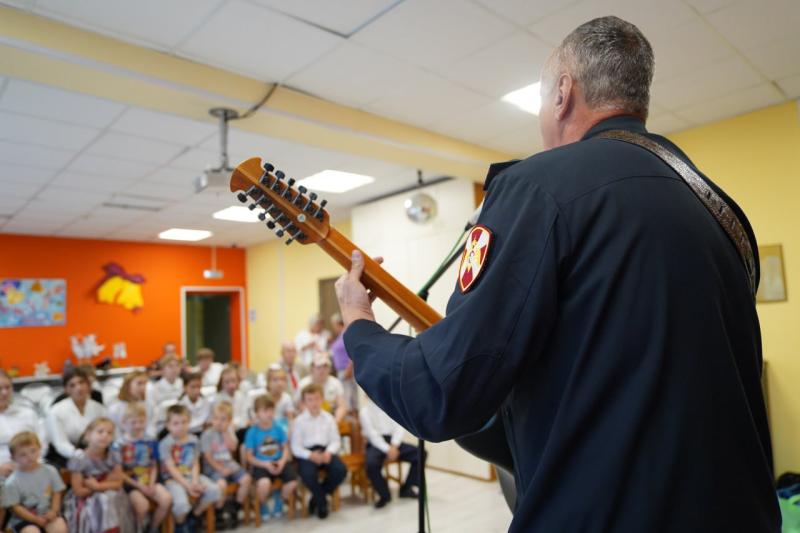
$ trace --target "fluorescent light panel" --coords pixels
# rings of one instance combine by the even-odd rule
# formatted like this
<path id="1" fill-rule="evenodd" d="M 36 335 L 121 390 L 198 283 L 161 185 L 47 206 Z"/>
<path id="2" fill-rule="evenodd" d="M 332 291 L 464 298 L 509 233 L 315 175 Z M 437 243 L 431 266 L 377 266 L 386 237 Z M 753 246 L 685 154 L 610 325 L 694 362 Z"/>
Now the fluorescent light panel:
<path id="1" fill-rule="evenodd" d="M 540 92 L 541 82 L 540 81 L 509 93 L 502 97 L 502 100 L 510 103 L 525 111 L 538 116 L 541 105 L 541 96 Z"/>
<path id="2" fill-rule="evenodd" d="M 374 178 L 369 176 L 334 170 L 325 170 L 298 181 L 298 185 L 302 185 L 311 190 L 322 192 L 335 193 L 343 193 L 374 182 Z"/>
<path id="3" fill-rule="evenodd" d="M 212 215 L 215 219 L 238 222 L 255 223 L 259 222 L 258 216 L 258 212 L 254 210 L 252 211 L 243 206 L 232 206 L 216 212 Z"/>
<path id="4" fill-rule="evenodd" d="M 197 241 L 205 239 L 212 236 L 212 232 L 204 230 L 199 230 L 176 228 L 172 228 L 158 234 L 159 238 L 167 240 L 192 241 Z"/>

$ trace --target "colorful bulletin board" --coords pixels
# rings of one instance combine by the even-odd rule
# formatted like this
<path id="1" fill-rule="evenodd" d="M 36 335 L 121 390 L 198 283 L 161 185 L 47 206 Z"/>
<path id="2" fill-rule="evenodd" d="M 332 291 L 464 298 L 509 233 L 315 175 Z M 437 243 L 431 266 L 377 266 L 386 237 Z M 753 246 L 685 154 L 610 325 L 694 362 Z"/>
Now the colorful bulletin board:
<path id="1" fill-rule="evenodd" d="M 12 328 L 30 326 L 62 326 L 66 324 L 66 279 L 0 279 L 0 328 Z"/>

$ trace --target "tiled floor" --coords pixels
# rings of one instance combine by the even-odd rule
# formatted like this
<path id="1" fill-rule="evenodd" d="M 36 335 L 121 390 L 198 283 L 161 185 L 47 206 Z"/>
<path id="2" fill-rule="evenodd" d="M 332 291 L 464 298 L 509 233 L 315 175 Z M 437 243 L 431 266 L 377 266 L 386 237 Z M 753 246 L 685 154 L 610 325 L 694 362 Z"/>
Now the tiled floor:
<path id="1" fill-rule="evenodd" d="M 511 515 L 505 503 L 499 485 L 495 482 L 484 482 L 428 469 L 429 504 L 431 527 L 428 533 L 497 533 L 506 532 L 511 520 Z M 394 498 L 387 507 L 377 510 L 359 500 L 349 499 L 350 486 L 345 484 L 342 488 L 342 508 L 324 520 L 313 517 L 296 519 L 291 522 L 285 518 L 267 523 L 258 529 L 250 527 L 237 529 L 241 533 L 259 531 L 325 533 L 418 533 L 417 501 Z M 396 496 L 396 486 L 392 484 L 393 496 Z"/>

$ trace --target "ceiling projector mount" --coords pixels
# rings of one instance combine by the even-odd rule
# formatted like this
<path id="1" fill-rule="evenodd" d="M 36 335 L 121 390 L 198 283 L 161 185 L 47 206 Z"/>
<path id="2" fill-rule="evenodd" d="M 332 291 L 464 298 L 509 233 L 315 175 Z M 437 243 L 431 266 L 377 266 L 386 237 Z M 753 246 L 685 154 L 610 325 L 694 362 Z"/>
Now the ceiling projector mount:
<path id="1" fill-rule="evenodd" d="M 232 108 L 216 107 L 209 110 L 209 114 L 219 120 L 220 160 L 218 167 L 210 167 L 194 180 L 195 191 L 198 193 L 204 190 L 209 189 L 228 192 L 230 178 L 234 169 L 229 165 L 228 146 L 228 140 L 229 122 L 233 120 L 246 119 L 262 107 L 268 100 L 279 86 L 279 84 L 272 84 L 263 98 L 249 109 L 241 114 Z"/>
<path id="2" fill-rule="evenodd" d="M 199 176 L 195 178 L 194 183 L 196 192 L 200 192 L 208 188 L 217 189 L 226 189 L 228 185 L 233 168 L 229 165 L 228 146 L 228 137 L 229 121 L 240 118 L 239 114 L 236 110 L 229 108 L 217 107 L 209 110 L 209 114 L 219 119 L 220 157 L 220 164 L 216 167 L 208 168 Z"/>

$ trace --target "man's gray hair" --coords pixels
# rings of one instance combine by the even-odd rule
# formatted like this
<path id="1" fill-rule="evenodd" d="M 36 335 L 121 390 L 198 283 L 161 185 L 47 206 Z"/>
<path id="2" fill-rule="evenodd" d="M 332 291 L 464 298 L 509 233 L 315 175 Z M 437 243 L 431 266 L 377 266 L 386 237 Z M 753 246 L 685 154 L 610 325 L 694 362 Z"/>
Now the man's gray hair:
<path id="1" fill-rule="evenodd" d="M 654 55 L 650 43 L 636 26 L 615 16 L 606 16 L 586 22 L 570 33 L 556 50 L 548 65 L 545 74 L 548 83 L 555 83 L 559 74 L 553 68 L 567 69 L 582 89 L 587 104 L 593 108 L 620 109 L 647 117 L 649 104 L 649 93 L 654 71 Z"/>

